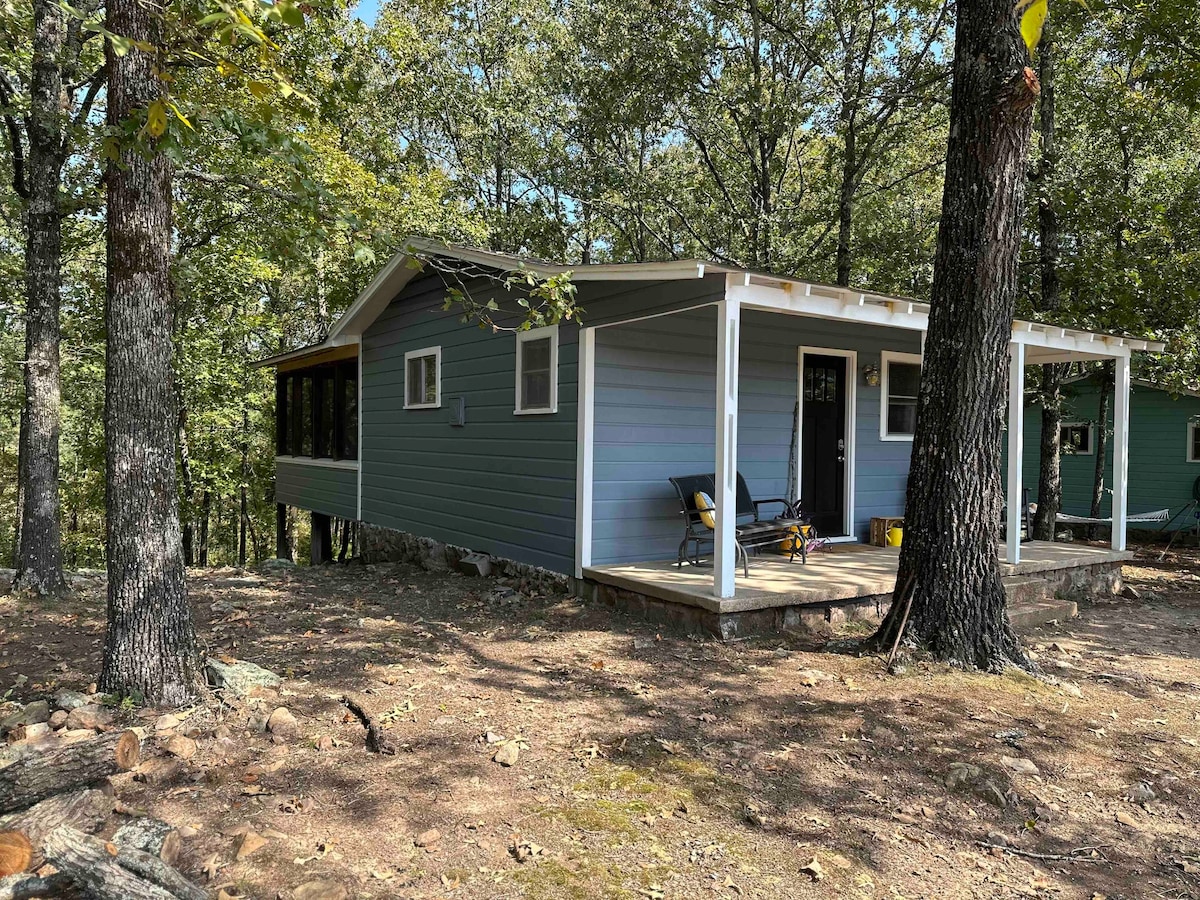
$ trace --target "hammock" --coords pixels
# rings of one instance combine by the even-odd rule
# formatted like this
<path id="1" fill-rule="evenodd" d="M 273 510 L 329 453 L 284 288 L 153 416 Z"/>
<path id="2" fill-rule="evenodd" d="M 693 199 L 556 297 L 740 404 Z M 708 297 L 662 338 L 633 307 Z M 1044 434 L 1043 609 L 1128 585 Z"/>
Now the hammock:
<path id="1" fill-rule="evenodd" d="M 1127 515 L 1126 523 L 1151 523 L 1168 522 L 1172 517 L 1168 508 L 1144 513 Z M 1112 524 L 1112 517 L 1090 517 L 1073 515 L 1059 512 L 1056 517 L 1057 522 L 1072 524 Z"/>

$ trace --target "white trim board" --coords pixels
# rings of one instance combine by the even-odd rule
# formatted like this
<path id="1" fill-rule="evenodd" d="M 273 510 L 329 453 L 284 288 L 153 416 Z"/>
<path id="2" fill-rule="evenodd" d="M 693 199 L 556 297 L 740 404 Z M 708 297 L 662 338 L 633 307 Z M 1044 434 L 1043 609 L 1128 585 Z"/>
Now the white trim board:
<path id="1" fill-rule="evenodd" d="M 858 351 L 826 347 L 802 346 L 798 348 L 797 367 L 797 401 L 799 408 L 797 433 L 796 482 L 798 493 L 802 491 L 804 414 L 803 394 L 804 355 L 840 356 L 847 359 L 846 388 L 845 461 L 843 534 L 851 540 L 855 540 L 854 523 L 856 495 L 856 444 Z M 835 541 L 839 535 L 830 539 Z"/>
<path id="2" fill-rule="evenodd" d="M 441 407 L 441 380 L 442 372 L 441 345 L 407 351 L 404 355 L 404 373 L 403 394 L 404 400 L 403 409 L 408 410 L 436 409 Z M 435 376 L 435 395 L 434 402 L 409 403 L 409 363 L 411 359 L 417 359 L 434 356 Z"/>
<path id="3" fill-rule="evenodd" d="M 882 350 L 880 356 L 880 396 L 879 439 L 884 442 L 903 442 L 912 443 L 914 435 L 899 434 L 891 434 L 887 429 L 889 393 L 889 363 L 894 362 L 923 366 L 923 357 L 919 354 L 887 350 Z"/>
<path id="4" fill-rule="evenodd" d="M 578 372 L 576 491 L 575 573 L 576 578 L 583 578 L 583 569 L 592 565 L 594 469 L 595 329 L 580 329 L 578 343 Z"/>

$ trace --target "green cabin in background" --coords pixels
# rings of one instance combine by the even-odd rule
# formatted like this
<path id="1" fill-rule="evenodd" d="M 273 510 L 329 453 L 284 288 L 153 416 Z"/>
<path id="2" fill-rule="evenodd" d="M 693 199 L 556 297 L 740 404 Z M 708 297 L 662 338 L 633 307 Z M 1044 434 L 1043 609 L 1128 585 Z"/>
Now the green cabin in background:
<path id="1" fill-rule="evenodd" d="M 1159 385 L 1134 379 L 1130 398 L 1128 508 L 1130 516 L 1168 508 L 1173 515 L 1193 500 L 1200 488 L 1200 392 L 1172 393 Z M 1089 516 L 1095 475 L 1100 397 L 1098 378 L 1091 376 L 1069 382 L 1065 387 L 1062 445 L 1063 512 L 1075 515 Z M 1024 438 L 1024 480 L 1031 500 L 1037 501 L 1041 407 L 1033 404 L 1028 408 Z M 1100 513 L 1101 517 L 1111 516 L 1113 404 L 1110 399 L 1106 430 L 1106 490 Z M 1171 527 L 1196 523 L 1191 514 Z"/>

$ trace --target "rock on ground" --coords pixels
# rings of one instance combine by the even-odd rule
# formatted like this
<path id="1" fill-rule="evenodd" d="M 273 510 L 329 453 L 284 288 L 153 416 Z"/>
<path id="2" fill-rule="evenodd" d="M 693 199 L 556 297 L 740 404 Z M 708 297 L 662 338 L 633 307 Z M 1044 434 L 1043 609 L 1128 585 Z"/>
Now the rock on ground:
<path id="1" fill-rule="evenodd" d="M 281 684 L 282 678 L 269 670 L 248 661 L 240 660 L 228 663 L 209 657 L 206 663 L 206 675 L 210 684 L 216 689 L 226 690 L 238 697 L 245 697 L 255 688 L 265 687 L 274 688 Z"/>

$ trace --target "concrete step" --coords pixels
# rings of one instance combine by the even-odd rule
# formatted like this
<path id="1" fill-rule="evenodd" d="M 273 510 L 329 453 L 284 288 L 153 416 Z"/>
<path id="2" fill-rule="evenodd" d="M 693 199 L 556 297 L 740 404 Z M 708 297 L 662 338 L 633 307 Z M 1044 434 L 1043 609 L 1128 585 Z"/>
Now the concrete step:
<path id="1" fill-rule="evenodd" d="M 1036 576 L 1011 576 L 1003 579 L 1004 586 L 1009 606 L 1027 603 L 1034 603 L 1053 598 L 1053 593 L 1049 583 L 1043 578 Z"/>
<path id="2" fill-rule="evenodd" d="M 1008 610 L 1010 621 L 1015 629 L 1023 631 L 1055 621 L 1065 621 L 1078 615 L 1077 602 L 1051 597 L 1045 599 L 1024 601 L 1010 604 Z"/>

